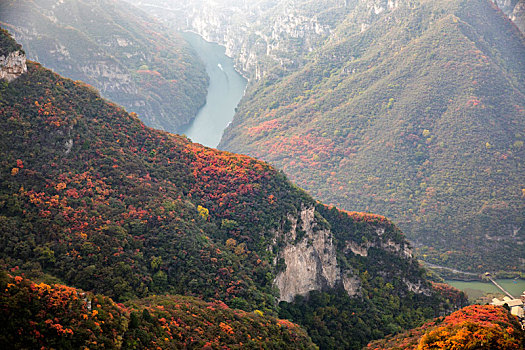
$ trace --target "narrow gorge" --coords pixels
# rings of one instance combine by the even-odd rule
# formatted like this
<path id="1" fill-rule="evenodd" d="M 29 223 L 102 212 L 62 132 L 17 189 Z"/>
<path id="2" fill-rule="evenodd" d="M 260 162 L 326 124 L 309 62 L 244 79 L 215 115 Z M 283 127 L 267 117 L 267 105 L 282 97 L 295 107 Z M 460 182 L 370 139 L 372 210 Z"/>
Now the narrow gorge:
<path id="1" fill-rule="evenodd" d="M 208 42 L 198 35 L 192 32 L 184 32 L 183 36 L 197 53 L 199 57 L 204 63 L 209 79 L 209 84 L 207 90 L 206 103 L 199 111 L 196 117 L 186 126 L 179 128 L 178 132 L 187 136 L 193 141 L 211 147 L 217 147 L 223 134 L 224 130 L 232 120 L 234 116 L 236 108 L 244 93 L 247 83 L 246 79 L 235 70 L 233 60 L 225 55 L 225 48 L 215 43 Z"/>

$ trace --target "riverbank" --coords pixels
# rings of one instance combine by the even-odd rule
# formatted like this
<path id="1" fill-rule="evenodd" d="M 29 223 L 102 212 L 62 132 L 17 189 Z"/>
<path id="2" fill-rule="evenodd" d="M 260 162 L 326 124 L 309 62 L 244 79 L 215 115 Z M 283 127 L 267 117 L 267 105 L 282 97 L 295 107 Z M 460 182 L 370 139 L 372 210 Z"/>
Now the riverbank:
<path id="1" fill-rule="evenodd" d="M 446 280 L 473 281 L 481 281 L 486 280 L 485 276 L 485 272 L 481 273 L 463 271 L 457 269 L 439 265 L 434 264 L 421 260 L 418 261 L 428 269 L 436 273 L 437 275 Z M 520 279 L 525 280 L 525 275 L 522 273 L 514 271 L 496 271 L 498 272 L 490 271 L 491 276 L 497 279 L 513 279 L 517 278 Z"/>
<path id="2" fill-rule="evenodd" d="M 454 287 L 463 291 L 468 295 L 469 301 L 473 302 L 480 299 L 487 294 L 494 295 L 504 295 L 495 285 L 490 282 L 480 281 L 469 281 L 449 280 L 445 280 L 446 283 Z M 497 283 L 501 285 L 506 290 L 516 298 L 519 298 L 523 291 L 525 291 L 525 280 L 521 279 L 496 279 Z"/>

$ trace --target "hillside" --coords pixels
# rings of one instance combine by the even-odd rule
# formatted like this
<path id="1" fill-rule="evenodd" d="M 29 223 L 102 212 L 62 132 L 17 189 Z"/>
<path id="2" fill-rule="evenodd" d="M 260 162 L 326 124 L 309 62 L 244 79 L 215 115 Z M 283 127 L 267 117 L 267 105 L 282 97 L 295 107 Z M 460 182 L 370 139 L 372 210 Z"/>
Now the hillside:
<path id="1" fill-rule="evenodd" d="M 339 347 L 356 348 L 392 332 L 413 327 L 464 302 L 464 298 L 440 293 L 428 282 L 426 273 L 412 256 L 410 246 L 399 229 L 384 217 L 344 211 L 322 205 L 288 181 L 284 175 L 267 164 L 249 157 L 211 149 L 189 142 L 186 138 L 146 127 L 136 116 L 105 100 L 91 87 L 59 76 L 36 63 L 27 61 L 27 72 L 10 82 L 3 81 L 0 87 L 0 242 L 0 266 L 42 282 L 65 284 L 110 297 L 119 302 L 168 293 L 198 297 L 209 301 L 220 300 L 231 307 L 251 311 L 257 309 L 270 316 L 286 312 L 311 332 L 306 318 L 299 317 L 296 312 L 322 312 L 328 307 L 342 313 L 328 316 L 333 320 L 315 340 L 321 348 L 329 348 L 334 340 L 344 336 L 346 340 Z M 322 304 L 306 302 L 310 293 L 323 293 Z M 340 322 L 356 323 L 360 330 L 353 335 L 350 328 L 339 329 Z"/>
<path id="2" fill-rule="evenodd" d="M 88 293 L 64 285 L 39 283 L 17 276 L 13 277 L 2 271 L 0 275 L 0 321 L 2 328 L 0 335 L 0 345 L 4 348 L 76 348 L 133 349 L 156 348 L 166 349 L 199 348 L 215 349 L 220 348 L 247 348 L 312 349 L 316 348 L 304 331 L 298 326 L 290 322 L 243 311 L 231 309 L 221 302 L 207 303 L 195 298 L 178 296 L 160 296 L 118 304 L 105 296 Z"/>
<path id="3" fill-rule="evenodd" d="M 167 30 L 140 10 L 122 1 L 103 0 L 89 1 L 82 0 L 64 1 L 39 0 L 35 1 L 24 0 L 20 1 L 9 0 L 0 2 L 0 24 L 9 30 L 24 47 L 29 59 L 36 60 L 60 74 L 75 80 L 81 80 L 100 90 L 103 96 L 123 106 L 131 112 L 136 112 L 147 125 L 174 132 L 190 121 L 205 102 L 208 80 L 204 66 L 197 55 L 179 35 Z"/>
<path id="4" fill-rule="evenodd" d="M 433 349 L 486 349 L 515 350 L 524 349 L 525 339 L 525 334 L 515 316 L 510 315 L 508 311 L 502 307 L 487 305 L 474 305 L 464 308 L 444 318 L 439 318 L 413 330 L 382 340 L 370 343 L 367 348 L 376 350 L 397 349 L 416 349 L 420 350 Z"/>
<path id="5" fill-rule="evenodd" d="M 419 256 L 427 261 L 472 272 L 497 271 L 525 272 L 524 174 L 525 106 L 525 38 L 508 18 L 489 1 L 399 1 L 373 7 L 370 2 L 351 3 L 352 8 L 333 30 L 321 47 L 306 55 L 307 63 L 290 73 L 280 67 L 249 88 L 232 123 L 225 132 L 219 148 L 261 158 L 282 169 L 295 182 L 316 197 L 345 209 L 377 213 L 392 218 L 414 243 Z"/>

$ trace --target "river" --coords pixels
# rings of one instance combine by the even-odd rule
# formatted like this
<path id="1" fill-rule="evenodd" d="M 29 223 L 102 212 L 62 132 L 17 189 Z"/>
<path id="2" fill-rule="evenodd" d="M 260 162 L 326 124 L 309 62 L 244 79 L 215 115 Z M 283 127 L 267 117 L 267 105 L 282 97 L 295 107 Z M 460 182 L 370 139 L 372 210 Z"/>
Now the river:
<path id="1" fill-rule="evenodd" d="M 216 147 L 220 141 L 224 130 L 232 120 L 235 113 L 235 109 L 243 95 L 247 84 L 246 79 L 239 74 L 234 68 L 233 60 L 225 55 L 225 48 L 217 44 L 205 41 L 201 36 L 191 32 L 184 32 L 182 35 L 189 43 L 205 64 L 206 70 L 210 78 L 210 82 L 207 94 L 206 103 L 201 109 L 193 122 L 179 132 L 185 134 L 193 141 L 211 147 Z"/>
<path id="2" fill-rule="evenodd" d="M 502 294 L 502 292 L 493 284 L 489 282 L 475 281 L 468 281 L 446 280 L 446 284 L 447 283 L 452 286 L 465 292 L 469 297 L 469 299 L 476 299 L 480 297 L 486 293 L 497 293 Z M 512 295 L 518 299 L 524 290 L 525 292 L 525 280 L 519 279 L 496 279 L 496 282 L 499 284 Z"/>

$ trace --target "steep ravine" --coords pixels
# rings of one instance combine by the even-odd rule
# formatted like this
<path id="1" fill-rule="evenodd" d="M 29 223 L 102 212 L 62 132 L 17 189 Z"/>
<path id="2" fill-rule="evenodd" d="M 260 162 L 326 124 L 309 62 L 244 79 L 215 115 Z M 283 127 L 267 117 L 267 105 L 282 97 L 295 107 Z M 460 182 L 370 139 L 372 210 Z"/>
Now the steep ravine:
<path id="1" fill-rule="evenodd" d="M 163 0 L 129 0 L 137 6 L 180 30 L 190 30 L 194 31 L 209 41 L 218 43 L 226 48 L 226 54 L 235 59 L 237 69 L 245 74 L 251 79 L 258 80 L 276 67 L 285 71 L 293 70 L 305 63 L 304 54 L 312 51 L 329 36 L 337 19 L 342 19 L 352 6 L 341 0 L 324 0 L 313 6 L 287 1 L 269 1 L 249 3 L 242 1 L 225 6 L 219 2 L 207 3 L 197 0 L 176 4 Z"/>
<path id="2" fill-rule="evenodd" d="M 398 5 L 398 1 L 374 1 L 358 2 L 326 0 L 314 8 L 301 7 L 286 1 L 267 1 L 265 5 L 241 3 L 237 6 L 226 7 L 214 2 L 204 7 L 198 0 L 176 5 L 162 0 L 131 1 L 151 14 L 182 29 L 190 29 L 209 41 L 216 42 L 226 47 L 226 54 L 236 60 L 237 67 L 253 80 L 258 80 L 266 74 L 274 74 L 276 66 L 283 71 L 296 69 L 304 63 L 301 58 L 306 53 L 313 51 L 319 43 L 330 37 L 337 21 L 358 6 L 366 16 L 358 19 L 359 25 L 358 31 L 362 31 L 381 13 L 394 10 Z M 338 263 L 338 250 L 349 260 L 370 261 L 369 250 L 379 250 L 398 259 L 407 260 L 415 271 L 419 267 L 406 243 L 383 235 L 387 226 L 395 227 L 385 219 L 383 223 L 374 225 L 369 238 L 366 242 L 359 242 L 341 232 L 336 240 L 333 231 L 318 221 L 315 208 L 306 206 L 296 216 L 290 214 L 288 220 L 292 227 L 288 230 L 282 230 L 275 233 L 276 244 L 279 248 L 275 262 L 279 269 L 274 282 L 280 293 L 280 300 L 291 302 L 296 295 L 306 295 L 311 291 L 329 290 L 342 287 L 349 296 L 360 295 L 361 281 L 355 271 Z M 408 291 L 428 295 L 431 291 L 419 275 L 414 274 L 412 279 L 403 278 L 404 288 Z M 392 272 L 384 272 L 385 276 L 392 276 Z M 399 230 L 390 228 L 391 232 Z"/>

